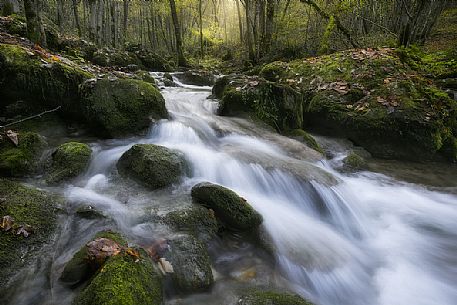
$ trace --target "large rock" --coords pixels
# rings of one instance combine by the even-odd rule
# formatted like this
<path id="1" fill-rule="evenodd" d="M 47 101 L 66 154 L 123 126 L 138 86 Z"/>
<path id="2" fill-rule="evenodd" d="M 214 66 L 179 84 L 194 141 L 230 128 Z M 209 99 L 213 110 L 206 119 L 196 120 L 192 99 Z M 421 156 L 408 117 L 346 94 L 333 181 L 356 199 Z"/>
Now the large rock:
<path id="1" fill-rule="evenodd" d="M 201 240 L 207 241 L 214 237 L 218 231 L 218 222 L 213 212 L 207 208 L 197 205 L 193 205 L 190 207 L 170 212 L 163 217 L 163 221 L 178 231 L 187 232 Z"/>
<path id="2" fill-rule="evenodd" d="M 207 71 L 189 70 L 191 71 L 180 72 L 182 73 L 176 73 L 175 76 L 182 82 L 186 84 L 192 85 L 203 86 L 212 86 L 215 82 L 216 78 L 213 74 Z"/>
<path id="3" fill-rule="evenodd" d="M 164 99 L 158 90 L 150 83 L 142 81 L 130 79 L 106 79 L 89 81 L 85 83 L 83 88 L 85 105 L 84 112 L 85 118 L 93 127 L 95 133 L 109 137 L 123 136 L 137 132 L 147 128 L 150 124 L 152 119 L 160 119 L 167 118 L 168 114 L 165 105 Z"/>
<path id="4" fill-rule="evenodd" d="M 184 293 L 194 293 L 208 290 L 214 282 L 208 253 L 205 246 L 191 235 L 179 236 L 169 241 L 170 251 L 165 254 L 165 258 L 170 262 L 173 267 L 172 277 L 175 288 Z"/>
<path id="5" fill-rule="evenodd" d="M 142 257 L 138 258 L 125 254 L 119 254 L 109 258 L 103 266 L 91 280 L 89 284 L 76 298 L 72 304 L 77 305 L 156 305 L 163 304 L 163 293 L 162 280 L 160 275 L 157 271 L 149 257 Z"/>
<path id="6" fill-rule="evenodd" d="M 226 188 L 219 185 L 204 182 L 196 185 L 192 188 L 191 193 L 192 197 L 196 202 L 205 206 L 213 210 L 216 216 L 222 223 L 222 224 L 230 229 L 242 231 L 247 231 L 255 229 L 262 223 L 262 216 L 253 209 L 246 200 L 239 196 L 234 192 Z"/>
<path id="7" fill-rule="evenodd" d="M 8 283 L 15 273 L 35 259 L 43 245 L 52 240 L 53 234 L 57 226 L 57 215 L 60 199 L 45 192 L 24 186 L 18 183 L 2 179 L 0 179 L 0 290 L 0 301 L 3 295 L 2 290 L 8 287 Z M 2 225 L 7 224 L 5 217 L 9 217 L 12 228 L 8 229 L 8 227 Z"/>
<path id="8" fill-rule="evenodd" d="M 85 170 L 89 163 L 91 156 L 91 149 L 87 144 L 75 142 L 69 142 L 61 145 L 52 153 L 52 164 L 46 179 L 48 183 L 52 184 L 73 178 L 81 174 Z"/>
<path id="9" fill-rule="evenodd" d="M 270 291 L 252 290 L 240 298 L 237 304 L 240 305 L 313 305 L 313 304 L 303 299 L 299 296 L 294 294 L 280 292 Z"/>
<path id="10" fill-rule="evenodd" d="M 232 75 L 216 84 L 214 93 L 221 99 L 220 114 L 231 115 L 241 111 L 253 113 L 259 118 L 282 131 L 290 129 L 303 128 L 326 134 L 348 138 L 356 144 L 363 147 L 376 157 L 414 160 L 420 161 L 431 160 L 457 160 L 457 103 L 441 90 L 408 60 L 409 55 L 393 49 L 358 49 L 312 58 L 297 60 L 288 63 L 276 62 L 264 66 L 259 76 L 247 77 Z"/>
<path id="11" fill-rule="evenodd" d="M 75 287 L 76 286 L 91 278 L 96 273 L 98 269 L 102 267 L 108 257 L 107 255 L 104 259 L 97 260 L 93 259 L 91 261 L 89 254 L 88 243 L 75 253 L 71 259 L 66 264 L 59 279 L 64 283 L 69 286 Z M 110 231 L 103 231 L 96 234 L 92 241 L 103 238 L 108 240 L 122 247 L 126 247 L 127 243 L 120 234 Z"/>
<path id="12" fill-rule="evenodd" d="M 186 162 L 182 154 L 162 146 L 147 144 L 136 144 L 122 155 L 117 164 L 117 169 L 122 176 L 130 177 L 148 187 L 154 189 L 165 187 L 173 183 L 179 182 L 180 178 L 186 173 Z"/>
<path id="13" fill-rule="evenodd" d="M 34 173 L 37 168 L 41 154 L 46 144 L 43 138 L 36 133 L 30 132 L 19 132 L 17 136 L 18 140 L 18 144 L 17 146 L 11 141 L 5 137 L 0 140 L 0 175 L 18 177 Z"/>

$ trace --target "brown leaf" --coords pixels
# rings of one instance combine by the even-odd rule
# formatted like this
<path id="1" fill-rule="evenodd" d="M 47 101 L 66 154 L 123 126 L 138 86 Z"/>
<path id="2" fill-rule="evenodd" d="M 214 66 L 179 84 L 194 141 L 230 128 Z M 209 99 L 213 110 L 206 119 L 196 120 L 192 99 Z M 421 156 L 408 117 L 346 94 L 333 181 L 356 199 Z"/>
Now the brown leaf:
<path id="1" fill-rule="evenodd" d="M 158 262 L 158 266 L 163 275 L 164 275 L 167 273 L 174 273 L 174 270 L 172 264 L 164 258 L 160 258 Z"/>
<path id="2" fill-rule="evenodd" d="M 32 230 L 31 226 L 27 225 L 22 225 L 24 226 L 20 226 L 16 232 L 17 235 L 22 235 L 26 238 L 31 234 Z"/>
<path id="3" fill-rule="evenodd" d="M 14 222 L 14 218 L 8 215 L 7 215 L 2 218 L 2 222 L 0 224 L 0 228 L 4 231 L 9 231 L 13 226 Z"/>
<path id="4" fill-rule="evenodd" d="M 96 262 L 101 265 L 107 258 L 113 256 L 118 255 L 121 251 L 121 246 L 113 240 L 106 238 L 98 238 L 86 244 L 89 259 Z"/>
<path id="5" fill-rule="evenodd" d="M 168 250 L 169 246 L 168 245 L 168 241 L 165 239 L 161 238 L 161 239 L 156 240 L 149 246 L 144 248 L 150 257 L 157 261 L 161 257 L 162 257 L 164 253 Z"/>
<path id="6" fill-rule="evenodd" d="M 11 130 L 8 130 L 6 133 L 7 137 L 17 146 L 18 146 L 18 134 L 15 132 Z"/>
<path id="7" fill-rule="evenodd" d="M 136 259 L 139 259 L 140 258 L 140 254 L 136 249 L 132 248 L 127 248 L 125 251 L 126 254 Z"/>

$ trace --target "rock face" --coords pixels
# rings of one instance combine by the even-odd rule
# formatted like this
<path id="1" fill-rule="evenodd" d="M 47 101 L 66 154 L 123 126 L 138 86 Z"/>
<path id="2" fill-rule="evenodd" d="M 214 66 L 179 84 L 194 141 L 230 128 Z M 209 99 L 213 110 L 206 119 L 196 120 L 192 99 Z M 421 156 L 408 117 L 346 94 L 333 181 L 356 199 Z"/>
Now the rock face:
<path id="1" fill-rule="evenodd" d="M 128 255 L 120 254 L 109 258 L 100 271 L 91 279 L 90 283 L 76 298 L 73 302 L 72 305 L 106 305 L 110 304 L 141 305 L 158 305 L 163 304 L 162 283 L 160 275 L 158 274 L 149 258 L 141 258 L 137 259 Z"/>
<path id="2" fill-rule="evenodd" d="M 0 179 L 0 224 L 2 224 L 4 217 L 8 216 L 12 218 L 12 228 L 8 229 L 5 227 L 0 228 L 0 296 L 4 295 L 1 291 L 8 286 L 7 283 L 20 268 L 31 262 L 36 256 L 38 252 L 44 244 L 50 241 L 57 225 L 57 209 L 60 202 L 60 199 L 49 194 L 32 188 L 26 187 L 18 183 L 6 180 Z M 28 234 L 21 230 L 22 227 Z"/>
<path id="3" fill-rule="evenodd" d="M 362 170 L 367 168 L 367 163 L 365 159 L 357 154 L 353 152 L 343 159 L 343 165 L 342 170 L 348 172 L 352 172 Z"/>
<path id="4" fill-rule="evenodd" d="M 0 175 L 18 177 L 30 174 L 36 170 L 40 156 L 46 144 L 43 138 L 36 133 L 30 132 L 19 132 L 17 136 L 18 140 L 18 144 L 17 146 L 11 141 L 5 137 L 0 140 Z"/>
<path id="5" fill-rule="evenodd" d="M 86 144 L 74 142 L 69 142 L 61 145 L 52 153 L 52 162 L 49 174 L 46 179 L 48 183 L 52 184 L 73 178 L 81 174 L 85 170 L 89 163 L 91 155 L 91 148 Z"/>
<path id="6" fill-rule="evenodd" d="M 165 106 L 164 100 L 160 93 L 152 84 L 137 80 L 129 79 L 103 79 L 92 82 L 86 82 L 83 89 L 84 92 L 85 116 L 94 128 L 96 133 L 109 137 L 123 136 L 129 134 L 134 133 L 146 128 L 150 125 L 151 119 L 158 119 L 167 118 L 168 115 Z"/>
<path id="7" fill-rule="evenodd" d="M 174 271 L 172 277 L 175 288 L 184 293 L 194 293 L 208 290 L 214 282 L 209 257 L 206 248 L 203 244 L 192 236 L 188 235 L 189 236 L 180 236 L 173 239 L 169 242 L 170 247 L 170 251 L 165 254 L 165 258 L 172 264 Z"/>
<path id="8" fill-rule="evenodd" d="M 422 161 L 431 160 L 457 160 L 457 102 L 453 100 L 412 64 L 408 56 L 401 50 L 387 49 L 360 49 L 340 52 L 328 55 L 289 62 L 275 62 L 264 66 L 259 75 L 250 77 L 233 75 L 217 81 L 213 93 L 221 99 L 220 115 L 232 115 L 241 111 L 250 113 L 281 131 L 300 128 L 307 129 L 321 133 L 348 138 L 356 144 L 363 147 L 376 157 Z"/>
<path id="9" fill-rule="evenodd" d="M 122 176 L 129 177 L 150 188 L 155 189 L 165 187 L 180 180 L 181 176 L 185 174 L 186 170 L 186 163 L 184 157 L 181 153 L 171 150 L 165 147 L 149 144 L 137 144 L 123 154 L 117 164 L 117 169 Z"/>
<path id="10" fill-rule="evenodd" d="M 213 210 L 216 216 L 221 222 L 225 226 L 232 230 L 247 231 L 257 228 L 262 222 L 262 216 L 255 211 L 245 200 L 232 191 L 219 185 L 208 183 L 201 183 L 193 186 L 191 193 L 192 197 L 196 202 L 205 206 Z"/>
<path id="11" fill-rule="evenodd" d="M 303 299 L 297 295 L 293 294 L 286 293 L 282 293 L 271 291 L 266 291 L 254 290 L 241 297 L 237 304 L 242 305 L 313 305 L 313 304 Z"/>
<path id="12" fill-rule="evenodd" d="M 194 236 L 201 240 L 206 241 L 210 240 L 211 238 L 215 236 L 218 230 L 218 223 L 216 218 L 214 214 L 208 209 L 204 207 L 197 205 L 192 206 L 181 210 L 173 211 L 165 215 L 163 221 L 167 224 L 180 231 L 189 233 Z"/>
<path id="13" fill-rule="evenodd" d="M 201 86 L 212 86 L 215 82 L 215 78 L 213 74 L 207 71 L 198 71 L 190 70 L 192 71 L 188 71 L 180 73 L 176 73 L 175 76 L 182 82 L 186 84 Z"/>

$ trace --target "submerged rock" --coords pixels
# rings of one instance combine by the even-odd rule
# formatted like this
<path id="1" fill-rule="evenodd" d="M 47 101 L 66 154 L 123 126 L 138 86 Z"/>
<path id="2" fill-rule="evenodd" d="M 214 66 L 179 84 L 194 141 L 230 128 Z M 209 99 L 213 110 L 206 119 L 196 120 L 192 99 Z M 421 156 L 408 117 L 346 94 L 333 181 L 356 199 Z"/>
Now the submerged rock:
<path id="1" fill-rule="evenodd" d="M 44 140 L 39 134 L 31 132 L 20 132 L 17 134 L 18 146 L 4 136 L 0 141 L 0 175 L 7 176 L 19 177 L 33 173 L 37 169 L 40 157 L 46 144 Z"/>
<path id="2" fill-rule="evenodd" d="M 59 182 L 73 178 L 79 175 L 85 170 L 89 163 L 91 156 L 91 148 L 86 144 L 75 142 L 69 142 L 61 145 L 52 153 L 52 162 L 51 167 L 47 176 L 46 181 L 51 184 L 59 183 Z"/>
<path id="3" fill-rule="evenodd" d="M 11 220 L 11 228 L 8 229 L 2 226 L 0 229 L 0 295 L 3 295 L 2 290 L 8 287 L 8 283 L 12 278 L 20 269 L 34 260 L 42 246 L 51 240 L 57 226 L 57 215 L 60 198 L 52 195 L 48 193 L 7 180 L 0 179 L 0 225 L 4 217 L 8 216 Z"/>
<path id="4" fill-rule="evenodd" d="M 343 159 L 343 165 L 342 170 L 345 171 L 349 172 L 362 170 L 367 168 L 367 163 L 365 159 L 359 155 L 353 152 L 350 153 L 350 154 Z"/>
<path id="5" fill-rule="evenodd" d="M 306 142 L 307 146 L 321 153 L 323 153 L 323 149 L 322 148 L 317 142 L 314 137 L 305 131 L 301 129 L 294 129 L 288 133 L 289 136 L 297 138 L 301 141 Z"/>
<path id="6" fill-rule="evenodd" d="M 196 202 L 213 210 L 217 218 L 226 226 L 230 229 L 242 231 L 248 231 L 257 228 L 262 222 L 262 216 L 253 209 L 246 200 L 239 196 L 234 192 L 222 186 L 205 182 L 195 185 L 192 189 L 191 193 L 192 197 Z"/>
<path id="7" fill-rule="evenodd" d="M 164 100 L 160 93 L 152 84 L 142 81 L 130 79 L 105 79 L 97 80 L 86 82 L 82 90 L 84 91 L 85 116 L 94 129 L 94 133 L 109 137 L 123 136 L 137 132 L 149 127 L 152 119 L 160 119 L 167 118 L 168 114 L 166 109 Z"/>
<path id="8" fill-rule="evenodd" d="M 254 290 L 249 292 L 240 298 L 237 304 L 240 305 L 313 305 L 313 304 L 303 299 L 299 296 L 295 294 L 285 293 L 281 292 L 267 291 Z"/>
<path id="9" fill-rule="evenodd" d="M 172 277 L 175 288 L 184 293 L 193 293 L 205 291 L 210 288 L 214 281 L 209 258 L 206 248 L 200 241 L 189 235 L 185 236 L 179 236 L 169 241 L 170 251 L 165 254 L 165 258 L 170 262 L 173 267 Z"/>
<path id="10" fill-rule="evenodd" d="M 183 155 L 178 152 L 165 147 L 151 144 L 136 144 L 121 156 L 117 164 L 117 169 L 122 176 L 129 177 L 152 189 L 163 188 L 179 181 L 186 171 L 186 162 Z"/>

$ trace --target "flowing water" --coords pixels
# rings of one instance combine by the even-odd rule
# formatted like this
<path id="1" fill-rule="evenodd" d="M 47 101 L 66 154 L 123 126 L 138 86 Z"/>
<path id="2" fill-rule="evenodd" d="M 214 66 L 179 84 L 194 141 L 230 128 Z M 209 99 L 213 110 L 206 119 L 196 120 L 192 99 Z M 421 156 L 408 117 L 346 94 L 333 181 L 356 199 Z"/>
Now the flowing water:
<path id="1" fill-rule="evenodd" d="M 431 188 L 401 181 L 379 173 L 363 172 L 353 175 L 342 175 L 333 169 L 344 154 L 345 150 L 336 151 L 334 161 L 322 161 L 320 156 L 296 140 L 286 138 L 247 120 L 215 116 L 218 101 L 207 99 L 211 88 L 181 85 L 180 87 L 162 89 L 171 118 L 157 122 L 146 136 L 142 137 L 93 143 L 94 157 L 86 174 L 76 183 L 57 190 L 64 193 L 69 202 L 65 219 L 50 264 L 28 270 L 27 288 L 19 287 L 13 298 L 15 304 L 69 304 L 75 293 L 60 285 L 58 277 L 65 263 L 96 231 L 105 228 L 115 228 L 140 245 L 159 237 L 166 237 L 174 233 L 156 221 L 156 217 L 191 204 L 190 187 L 201 181 L 209 181 L 229 187 L 248 200 L 264 218 L 263 227 L 274 248 L 274 261 L 263 255 L 262 250 L 235 235 L 211 244 L 210 251 L 217 281 L 211 293 L 166 300 L 168 304 L 236 304 L 237 290 L 250 285 L 270 286 L 294 291 L 320 305 L 434 305 L 457 305 L 457 199 L 455 183 L 448 188 Z M 121 154 L 137 143 L 153 143 L 182 151 L 191 167 L 190 173 L 178 184 L 164 190 L 148 191 L 117 176 L 115 165 Z M 107 220 L 85 220 L 72 216 L 80 204 L 90 204 L 107 216 Z M 37 272 L 50 273 L 38 279 L 34 276 Z M 457 182 L 457 173 L 451 175 Z"/>

